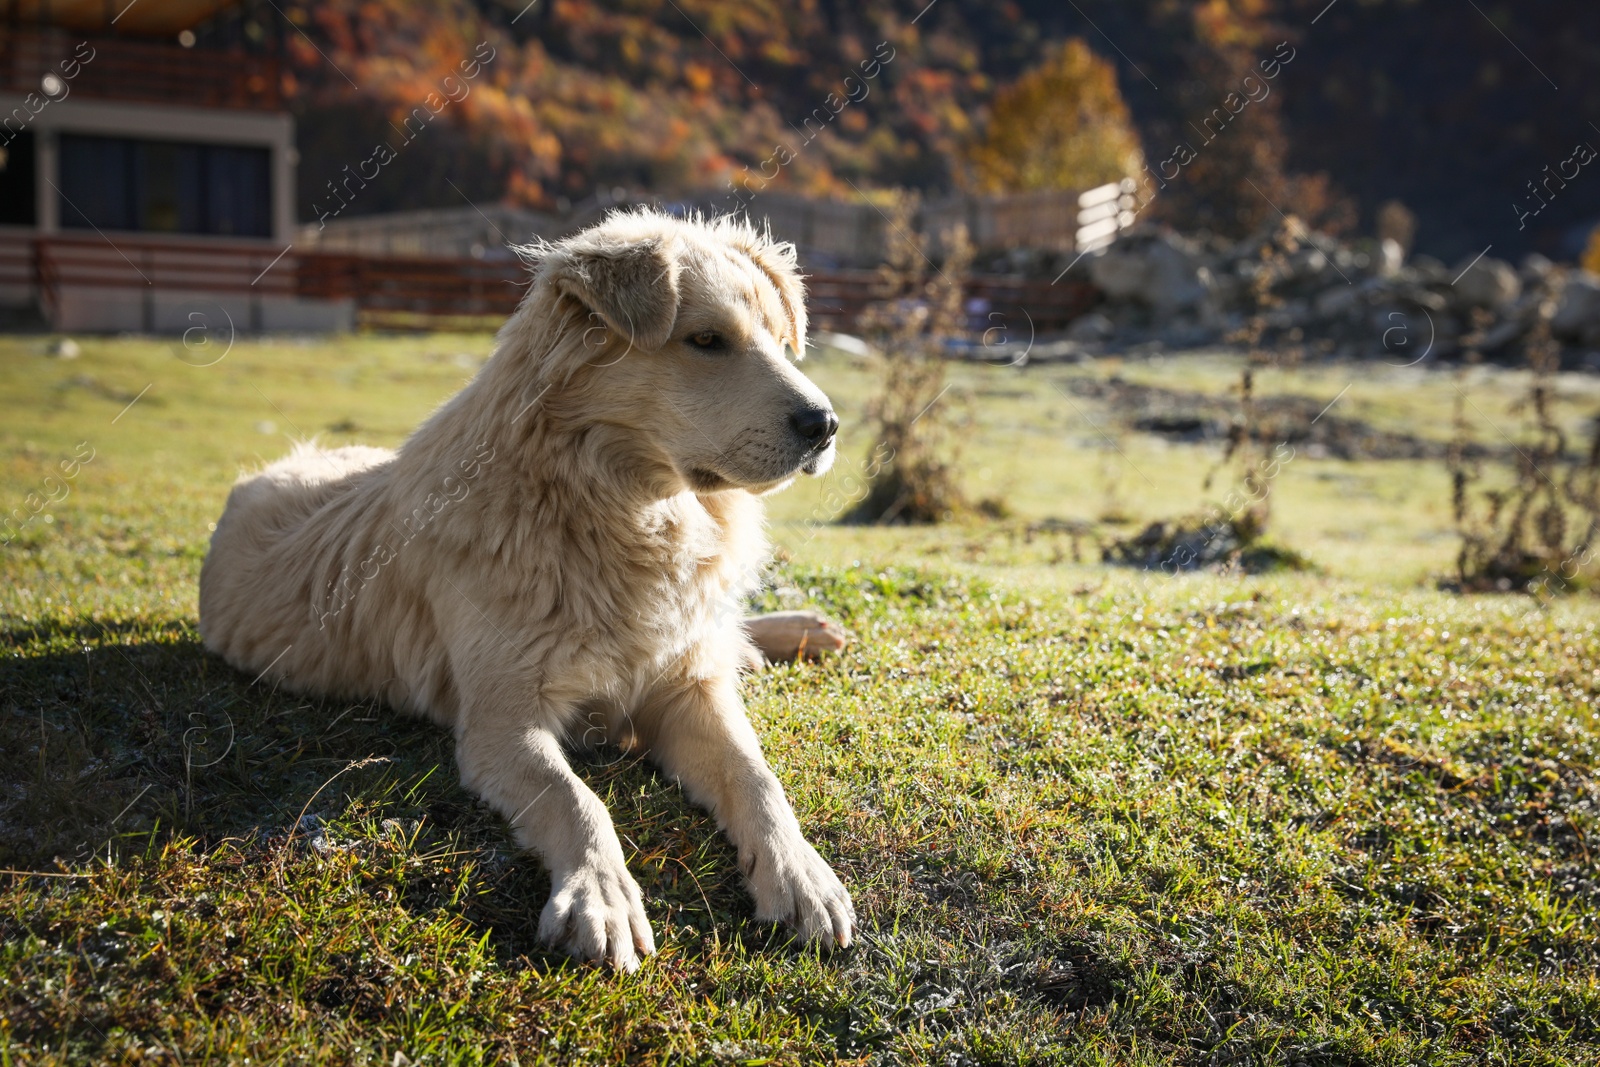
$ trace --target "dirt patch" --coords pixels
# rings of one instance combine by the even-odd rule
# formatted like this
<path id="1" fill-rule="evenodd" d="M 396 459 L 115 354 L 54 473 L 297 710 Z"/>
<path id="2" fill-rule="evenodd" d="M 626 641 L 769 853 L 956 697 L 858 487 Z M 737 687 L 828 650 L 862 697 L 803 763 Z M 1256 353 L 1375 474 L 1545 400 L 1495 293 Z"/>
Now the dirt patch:
<path id="1" fill-rule="evenodd" d="M 1206 569 L 1235 569 L 1248 575 L 1284 570 L 1312 570 L 1311 562 L 1295 551 L 1262 541 L 1259 532 L 1236 520 L 1219 516 L 1196 515 L 1177 520 L 1152 522 L 1136 535 L 1114 541 L 1103 549 L 1102 558 L 1105 562 L 1173 573 Z"/>
<path id="2" fill-rule="evenodd" d="M 1448 442 L 1378 429 L 1365 422 L 1329 411 L 1326 399 L 1290 394 L 1255 398 L 1260 440 L 1273 443 L 1284 442 L 1311 457 L 1349 460 L 1442 459 L 1447 454 Z M 1187 443 L 1226 439 L 1239 407 L 1234 398 L 1134 383 L 1115 377 L 1107 380 L 1075 379 L 1066 384 L 1071 393 L 1105 403 L 1128 428 Z M 1475 455 L 1487 458 L 1494 453 L 1489 449 L 1471 445 Z"/>

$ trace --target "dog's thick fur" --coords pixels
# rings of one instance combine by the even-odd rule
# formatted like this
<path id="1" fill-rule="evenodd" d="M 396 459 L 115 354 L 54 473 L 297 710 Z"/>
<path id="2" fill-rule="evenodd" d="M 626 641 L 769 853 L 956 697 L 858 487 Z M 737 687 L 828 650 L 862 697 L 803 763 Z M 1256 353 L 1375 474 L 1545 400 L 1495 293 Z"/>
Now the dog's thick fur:
<path id="1" fill-rule="evenodd" d="M 732 219 L 709 223 L 623 213 L 563 242 L 526 249 L 534 281 L 482 371 L 396 451 L 306 446 L 234 486 L 201 573 L 200 626 L 206 645 L 242 671 L 304 693 L 377 698 L 453 729 L 461 781 L 509 819 L 519 843 L 541 855 L 553 879 L 539 934 L 560 950 L 631 970 L 655 945 L 636 884 L 603 804 L 568 767 L 561 745 L 602 739 L 648 754 L 698 802 L 710 808 L 735 846 L 760 918 L 790 922 L 803 940 L 848 945 L 856 922 L 849 894 L 804 836 L 750 726 L 737 690 L 737 672 L 756 652 L 737 611 L 767 557 L 759 495 L 832 462 L 834 418 L 826 397 L 789 363 L 783 346 L 804 352 L 806 312 L 792 249 Z"/>

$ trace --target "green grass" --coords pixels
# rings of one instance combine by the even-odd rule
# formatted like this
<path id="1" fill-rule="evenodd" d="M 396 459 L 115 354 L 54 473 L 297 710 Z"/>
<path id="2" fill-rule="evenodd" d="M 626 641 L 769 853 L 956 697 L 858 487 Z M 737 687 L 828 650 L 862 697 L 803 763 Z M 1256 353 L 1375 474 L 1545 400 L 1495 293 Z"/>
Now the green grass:
<path id="1" fill-rule="evenodd" d="M 306 701 L 262 688 L 204 653 L 195 632 L 196 579 L 212 522 L 238 469 L 281 454 L 293 435 L 391 445 L 466 378 L 489 344 L 476 335 L 238 344 L 212 367 L 174 342 L 89 340 L 75 362 L 43 359 L 41 341 L 0 339 L 0 506 L 56 494 L 1 552 L 0 868 L 0 906 L 0 1062 L 260 1062 L 1011 1063 L 1592 1064 L 1600 1055 L 1600 818 L 1600 608 L 1581 598 L 1541 611 L 1523 597 L 1460 597 L 1433 588 L 1453 558 L 1446 480 L 1438 465 L 1296 459 L 1280 475 L 1273 537 L 1319 564 L 1311 575 L 1165 577 L 1072 562 L 1069 537 L 1029 526 L 1049 517 L 1095 521 L 1113 503 L 1133 523 L 1199 508 L 1211 450 L 1117 430 L 1110 412 L 1061 390 L 1077 374 L 1222 393 L 1238 369 L 1227 356 L 1012 370 L 962 368 L 949 402 L 968 413 L 963 468 L 973 492 L 1005 494 L 1017 518 L 923 530 L 861 530 L 832 523 L 851 464 L 772 500 L 780 564 L 766 606 L 816 605 L 842 619 L 859 640 L 834 662 L 768 669 L 746 685 L 752 715 L 805 828 L 854 892 L 865 935 L 852 951 L 819 958 L 753 920 L 729 851 L 708 818 L 644 766 L 605 751 L 578 766 L 612 811 L 662 949 L 629 979 L 541 953 L 533 937 L 548 882 L 536 862 L 511 850 L 501 822 L 456 785 L 448 735 L 373 706 Z M 1276 374 L 1268 388 L 1343 401 L 1358 418 L 1407 432 L 1444 432 L 1454 386 L 1443 376 L 1339 367 Z M 864 369 L 825 361 L 811 368 L 846 418 L 846 459 L 871 450 L 859 420 L 871 385 Z M 1518 425 L 1505 375 L 1472 386 L 1486 444 Z M 1594 408 L 1590 379 L 1563 379 L 1563 419 Z M 66 483 L 45 483 L 82 441 L 95 453 Z"/>

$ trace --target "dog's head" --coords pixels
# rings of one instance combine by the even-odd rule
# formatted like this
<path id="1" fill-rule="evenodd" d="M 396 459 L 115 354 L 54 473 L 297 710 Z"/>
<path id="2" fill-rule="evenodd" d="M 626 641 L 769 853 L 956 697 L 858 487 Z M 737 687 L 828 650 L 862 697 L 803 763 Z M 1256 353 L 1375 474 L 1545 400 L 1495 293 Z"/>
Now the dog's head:
<path id="1" fill-rule="evenodd" d="M 800 473 L 819 474 L 831 465 L 838 420 L 826 396 L 792 365 L 804 353 L 806 322 L 803 291 L 792 245 L 776 242 L 739 219 L 683 220 L 652 212 L 618 214 L 566 240 L 534 250 L 535 280 L 520 326 L 558 330 L 565 342 L 535 347 L 542 382 L 563 386 L 551 405 L 567 401 L 587 419 L 625 432 L 631 445 L 655 454 L 688 489 L 706 493 L 738 487 L 760 493 L 778 488 Z"/>

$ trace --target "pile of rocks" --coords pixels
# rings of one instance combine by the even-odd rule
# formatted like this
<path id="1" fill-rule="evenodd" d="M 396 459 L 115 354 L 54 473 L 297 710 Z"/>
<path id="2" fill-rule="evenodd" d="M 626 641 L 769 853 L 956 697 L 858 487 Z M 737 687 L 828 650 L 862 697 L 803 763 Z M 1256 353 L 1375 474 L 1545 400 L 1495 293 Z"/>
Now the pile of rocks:
<path id="1" fill-rule="evenodd" d="M 1408 260 L 1395 240 L 1342 242 L 1325 234 L 1301 232 L 1293 251 L 1268 254 L 1267 234 L 1236 242 L 1195 239 L 1153 226 L 1130 231 L 1109 248 L 1071 268 L 1105 293 L 1105 303 L 1073 323 L 1067 336 L 1080 343 L 1118 347 L 1154 342 L 1173 347 L 1216 343 L 1237 336 L 1255 312 L 1259 292 L 1271 293 L 1263 317 L 1263 344 L 1303 345 L 1308 352 L 1352 358 L 1377 357 L 1395 365 L 1458 356 L 1471 342 L 1486 358 L 1517 362 L 1541 317 L 1548 319 L 1551 336 L 1562 345 L 1563 366 L 1600 368 L 1600 276 L 1557 265 L 1535 253 L 1516 266 L 1486 254 L 1449 266 L 1423 254 Z"/>

